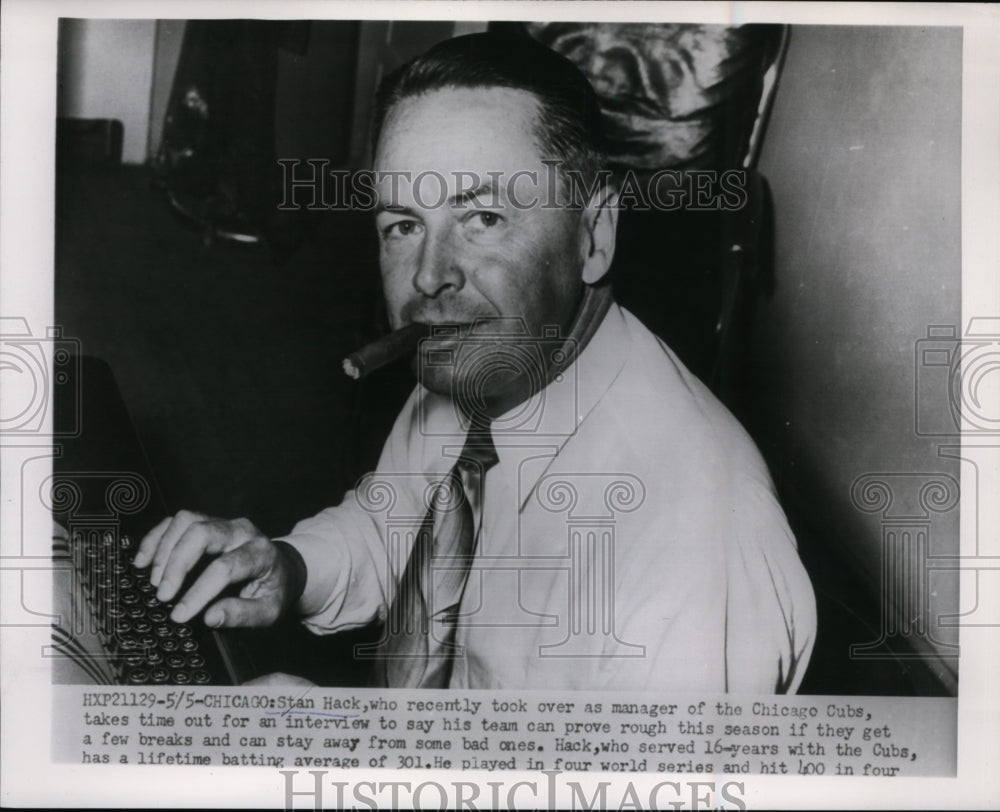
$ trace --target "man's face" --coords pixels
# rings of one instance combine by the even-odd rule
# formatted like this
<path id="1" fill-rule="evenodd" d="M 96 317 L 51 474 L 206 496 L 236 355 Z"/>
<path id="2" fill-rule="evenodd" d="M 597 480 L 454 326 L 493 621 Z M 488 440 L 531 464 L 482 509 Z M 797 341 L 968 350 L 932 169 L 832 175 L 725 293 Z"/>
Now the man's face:
<path id="1" fill-rule="evenodd" d="M 469 89 L 450 88 L 403 100 L 387 116 L 376 150 L 375 165 L 380 206 L 376 221 L 379 234 L 381 271 L 390 320 L 394 329 L 413 322 L 463 325 L 455 341 L 444 339 L 424 343 L 425 351 L 417 366 L 423 384 L 432 391 L 453 396 L 471 381 L 485 401 L 508 398 L 515 376 L 497 359 L 493 371 L 482 351 L 483 337 L 511 329 L 511 321 L 489 321 L 498 317 L 518 318 L 530 336 L 542 337 L 544 327 L 557 326 L 565 336 L 581 295 L 582 250 L 586 239 L 579 211 L 544 204 L 551 193 L 552 169 L 544 164 L 534 134 L 538 104 L 532 93 L 506 88 Z M 428 365 L 429 349 L 440 359 L 443 351 L 452 351 L 455 363 Z M 474 343 L 478 348 L 475 368 L 461 362 Z M 470 324 L 478 319 L 473 341 L 468 340 Z"/>

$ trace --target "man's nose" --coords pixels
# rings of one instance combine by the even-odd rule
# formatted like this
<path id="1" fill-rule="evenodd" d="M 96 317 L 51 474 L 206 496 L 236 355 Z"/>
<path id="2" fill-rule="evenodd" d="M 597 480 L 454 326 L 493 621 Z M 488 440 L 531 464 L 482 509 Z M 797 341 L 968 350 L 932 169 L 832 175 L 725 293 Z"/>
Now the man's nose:
<path id="1" fill-rule="evenodd" d="M 422 245 L 417 269 L 413 279 L 414 288 L 426 297 L 434 298 L 447 291 L 457 292 L 464 286 L 465 277 L 459 265 L 458 257 L 452 246 L 449 232 L 429 229 Z"/>

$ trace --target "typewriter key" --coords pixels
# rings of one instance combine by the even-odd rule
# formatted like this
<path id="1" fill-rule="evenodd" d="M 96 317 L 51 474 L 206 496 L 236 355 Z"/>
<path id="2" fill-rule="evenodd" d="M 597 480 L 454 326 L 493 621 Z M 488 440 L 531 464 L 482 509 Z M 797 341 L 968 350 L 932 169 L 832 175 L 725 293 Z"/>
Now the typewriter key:
<path id="1" fill-rule="evenodd" d="M 131 625 L 135 632 L 142 634 L 150 632 L 152 628 L 152 623 L 146 619 L 138 619 Z"/>
<path id="2" fill-rule="evenodd" d="M 149 620 L 154 623 L 161 623 L 167 620 L 168 616 L 168 612 L 161 608 L 150 609 L 147 615 Z"/>
<path id="3" fill-rule="evenodd" d="M 140 596 L 135 590 L 127 590 L 121 594 L 120 601 L 126 605 L 137 605 L 140 601 Z"/>
<path id="4" fill-rule="evenodd" d="M 134 605 L 126 608 L 128 616 L 133 619 L 138 619 L 144 617 L 146 613 L 144 606 Z M 123 607 L 115 607 L 121 609 Z"/>
<path id="5" fill-rule="evenodd" d="M 150 673 L 150 678 L 153 683 L 159 684 L 166 683 L 170 677 L 170 673 L 166 668 L 159 666 L 152 669 Z"/>
<path id="6" fill-rule="evenodd" d="M 142 647 L 146 649 L 154 648 L 157 645 L 158 639 L 155 635 L 148 633 L 139 636 L 139 642 Z"/>
<path id="7" fill-rule="evenodd" d="M 175 653 L 166 656 L 165 663 L 168 667 L 176 669 L 184 667 L 187 661 L 183 655 Z"/>
<path id="8" fill-rule="evenodd" d="M 171 636 L 173 629 L 171 625 L 164 622 L 156 625 L 154 629 L 155 633 L 158 637 L 167 637 Z"/>
<path id="9" fill-rule="evenodd" d="M 205 659 L 201 654 L 195 653 L 187 655 L 187 665 L 193 669 L 202 668 L 205 664 Z"/>
<path id="10" fill-rule="evenodd" d="M 187 653 L 191 653 L 197 651 L 199 647 L 198 642 L 192 638 L 187 638 L 181 641 L 181 650 Z"/>
<path id="11" fill-rule="evenodd" d="M 149 680 L 149 673 L 146 669 L 139 667 L 130 668 L 127 675 L 127 679 L 130 684 L 146 684 Z"/>
<path id="12" fill-rule="evenodd" d="M 176 652 L 180 647 L 180 642 L 173 638 L 160 639 L 159 646 L 160 650 L 166 653 Z"/>
<path id="13" fill-rule="evenodd" d="M 189 684 L 192 679 L 191 673 L 184 670 L 175 670 L 172 675 L 172 680 L 174 684 L 182 685 Z"/>
<path id="14" fill-rule="evenodd" d="M 185 623 L 182 623 L 177 626 L 174 633 L 177 637 L 182 638 L 188 638 L 193 634 L 193 630 L 191 626 Z"/>
<path id="15" fill-rule="evenodd" d="M 203 670 L 197 670 L 192 675 L 193 682 L 197 684 L 208 684 L 211 680 L 210 674 Z"/>
<path id="16" fill-rule="evenodd" d="M 148 665 L 152 666 L 161 664 L 163 662 L 164 658 L 161 652 L 156 649 L 151 649 L 146 651 L 144 662 Z"/>

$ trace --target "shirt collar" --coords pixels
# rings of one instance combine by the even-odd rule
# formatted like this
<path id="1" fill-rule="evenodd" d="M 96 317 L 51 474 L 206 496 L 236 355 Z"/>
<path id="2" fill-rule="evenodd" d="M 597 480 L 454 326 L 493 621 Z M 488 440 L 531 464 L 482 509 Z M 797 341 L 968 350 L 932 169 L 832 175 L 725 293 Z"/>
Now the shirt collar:
<path id="1" fill-rule="evenodd" d="M 628 355 L 629 334 L 620 308 L 612 303 L 590 338 L 572 363 L 539 392 L 493 421 L 492 434 L 499 461 L 487 478 L 510 481 L 513 476 L 519 481 L 521 507 L 568 439 L 575 433 L 621 372 Z M 454 463 L 464 443 L 467 425 L 448 397 L 429 392 L 421 387 L 416 418 L 425 437 L 425 472 L 433 476 L 444 474 Z M 553 338 L 555 351 L 564 341 Z"/>

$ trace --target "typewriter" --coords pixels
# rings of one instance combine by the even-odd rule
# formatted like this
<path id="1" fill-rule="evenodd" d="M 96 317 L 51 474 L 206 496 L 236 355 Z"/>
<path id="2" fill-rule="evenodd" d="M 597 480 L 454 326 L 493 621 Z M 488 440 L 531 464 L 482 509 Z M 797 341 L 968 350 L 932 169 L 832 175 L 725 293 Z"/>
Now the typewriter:
<path id="1" fill-rule="evenodd" d="M 147 571 L 134 567 L 133 559 L 144 528 L 151 527 L 168 513 L 109 366 L 97 359 L 83 356 L 66 366 L 73 378 L 61 388 L 73 394 L 73 403 L 55 393 L 56 451 L 52 484 L 54 607 L 57 620 L 53 624 L 53 678 L 55 682 L 142 685 L 238 685 L 259 673 L 247 637 L 238 631 L 218 631 L 206 627 L 198 616 L 189 623 L 174 623 L 169 617 L 173 604 L 159 601 Z M 209 563 L 206 559 L 188 575 L 188 586 Z"/>
<path id="2" fill-rule="evenodd" d="M 247 651 L 231 634 L 215 631 L 198 622 L 178 623 L 169 618 L 173 604 L 159 601 L 147 570 L 139 570 L 132 562 L 137 542 L 129 535 L 110 531 L 69 531 L 56 527 L 53 548 L 55 560 L 72 564 L 66 569 L 71 581 L 69 592 L 57 590 L 56 601 L 60 621 L 53 625 L 53 643 L 58 656 L 70 660 L 80 678 L 99 683 L 137 685 L 184 685 L 239 684 L 254 671 Z"/>

